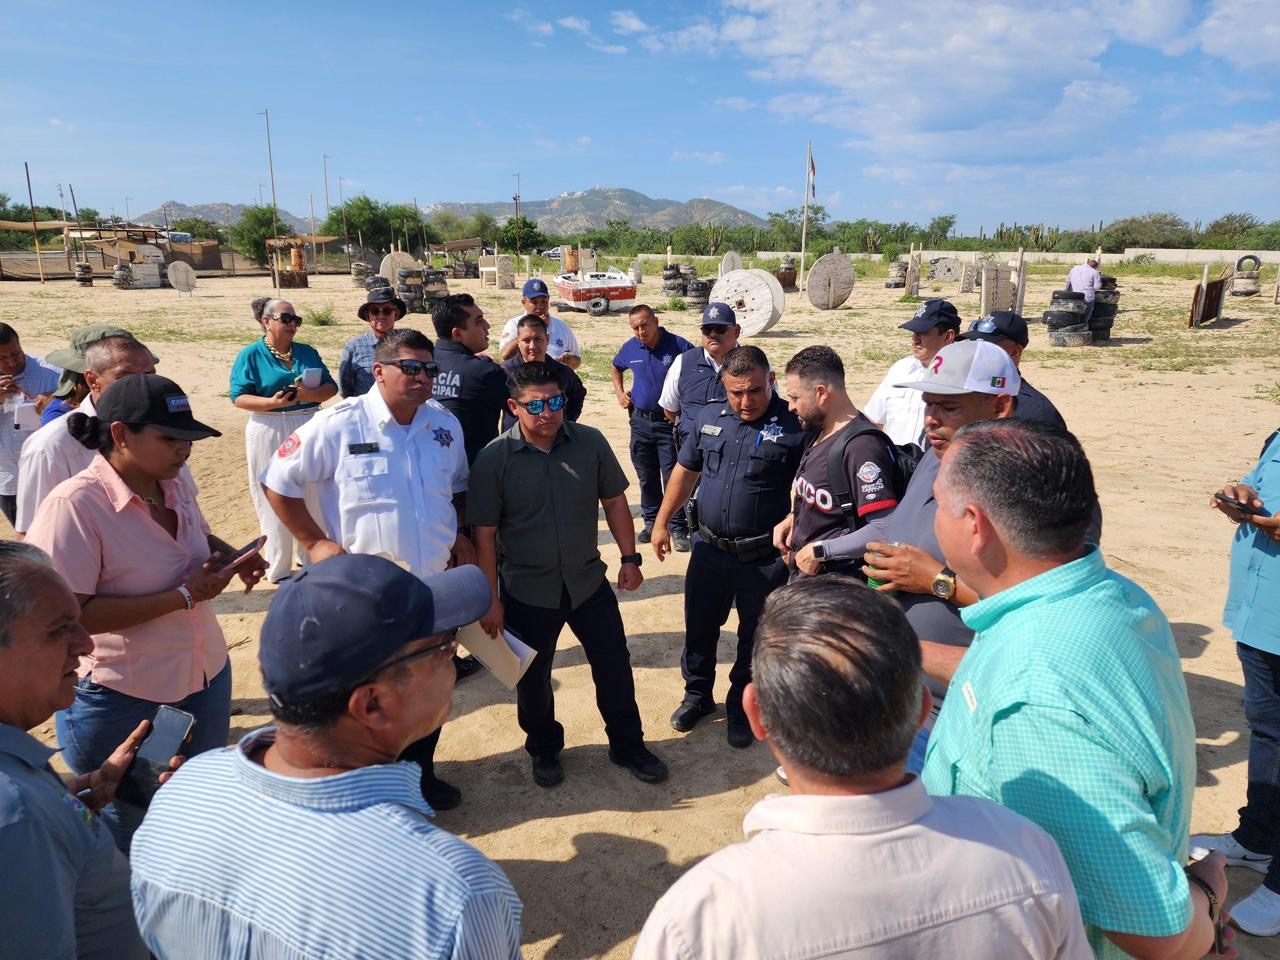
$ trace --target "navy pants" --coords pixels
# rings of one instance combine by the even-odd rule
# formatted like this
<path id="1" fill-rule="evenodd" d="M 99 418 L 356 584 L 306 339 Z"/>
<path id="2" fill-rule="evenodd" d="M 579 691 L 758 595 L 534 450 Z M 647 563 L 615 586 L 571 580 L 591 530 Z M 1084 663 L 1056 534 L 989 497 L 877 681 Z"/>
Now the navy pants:
<path id="1" fill-rule="evenodd" d="M 564 728 L 555 718 L 551 677 L 557 640 L 566 623 L 582 645 L 594 683 L 598 710 L 604 720 L 609 744 L 625 748 L 643 743 L 642 725 L 636 700 L 629 653 L 618 601 L 608 581 L 602 580 L 598 589 L 575 609 L 563 587 L 558 607 L 551 608 L 529 605 L 503 592 L 506 625 L 538 653 L 517 685 L 517 719 L 526 736 L 525 748 L 531 755 L 560 753 L 564 745 Z"/>
<path id="2" fill-rule="evenodd" d="M 664 419 L 660 422 L 648 419 L 632 411 L 630 421 L 630 456 L 639 481 L 641 514 L 645 528 L 652 528 L 662 502 L 664 490 L 676 462 L 676 448 L 673 424 Z M 672 517 L 671 527 L 673 532 L 688 532 L 684 511 L 680 510 Z"/>
<path id="3" fill-rule="evenodd" d="M 735 603 L 738 611 L 737 651 L 730 673 L 730 688 L 726 701 L 726 710 L 740 713 L 743 690 L 751 678 L 751 663 L 755 630 L 768 593 L 787 582 L 787 568 L 777 553 L 758 561 L 744 562 L 713 547 L 695 533 L 685 583 L 684 596 L 686 635 L 681 663 L 685 684 L 685 700 L 712 703 L 720 631 Z"/>
<path id="4" fill-rule="evenodd" d="M 1243 702 L 1245 718 L 1250 728 L 1248 753 L 1246 805 L 1239 810 L 1240 823 L 1234 834 L 1236 840 L 1251 851 L 1272 856 L 1272 863 L 1263 884 L 1273 892 L 1280 893 L 1280 656 L 1237 642 L 1237 654 L 1243 668 L 1244 682 Z"/>

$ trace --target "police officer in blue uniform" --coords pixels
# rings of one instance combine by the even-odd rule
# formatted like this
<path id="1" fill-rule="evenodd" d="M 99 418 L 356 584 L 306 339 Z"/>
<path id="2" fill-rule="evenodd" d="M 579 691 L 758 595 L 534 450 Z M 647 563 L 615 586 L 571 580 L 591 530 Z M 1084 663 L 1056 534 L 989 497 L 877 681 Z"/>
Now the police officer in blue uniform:
<path id="1" fill-rule="evenodd" d="M 685 580 L 686 639 L 681 661 L 686 694 L 670 720 L 674 729 L 685 733 L 715 710 L 713 691 L 719 633 L 735 603 L 738 611 L 738 641 L 726 704 L 728 743 L 737 748 L 749 747 L 753 739 L 742 705 L 742 692 L 751 678 L 752 645 L 756 626 L 767 595 L 787 580 L 788 570 L 772 540 L 772 528 L 789 513 L 791 485 L 808 439 L 799 421 L 773 389 L 774 378 L 766 355 L 757 347 L 741 345 L 725 356 L 719 372 L 727 400 L 704 408 L 682 443 L 653 531 L 652 546 L 659 562 L 671 549 L 671 518 L 681 509 L 701 475 L 692 552 Z"/>
<path id="2" fill-rule="evenodd" d="M 435 359 L 440 371 L 433 383 L 432 397 L 457 417 L 461 424 L 468 464 L 473 463 L 480 450 L 498 435 L 502 414 L 507 408 L 507 371 L 489 358 L 480 356 L 489 346 L 489 322 L 470 294 L 451 294 L 433 306 L 432 319 L 436 332 Z"/>
<path id="3" fill-rule="evenodd" d="M 704 308 L 701 326 L 702 346 L 687 350 L 673 361 L 665 379 L 659 402 L 668 419 L 676 423 L 676 448 L 680 448 L 684 437 L 691 433 L 698 415 L 708 405 L 724 403 L 726 396 L 720 377 L 721 366 L 728 353 L 737 347 L 740 331 L 733 308 L 723 302 L 711 302 Z"/>

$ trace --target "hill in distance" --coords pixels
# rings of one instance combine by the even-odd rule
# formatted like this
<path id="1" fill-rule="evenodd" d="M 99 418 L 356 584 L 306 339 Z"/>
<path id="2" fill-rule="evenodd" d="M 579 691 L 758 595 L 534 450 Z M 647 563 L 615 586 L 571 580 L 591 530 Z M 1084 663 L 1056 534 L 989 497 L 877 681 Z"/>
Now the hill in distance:
<path id="1" fill-rule="evenodd" d="M 133 222 L 144 224 L 150 224 L 163 227 L 166 221 L 165 210 L 167 206 L 169 222 L 189 218 L 201 218 L 225 226 L 231 226 L 238 222 L 242 214 L 249 206 L 244 204 L 208 203 L 189 205 L 174 201 L 166 201 L 162 207 L 136 215 Z M 281 208 L 279 214 L 281 222 L 289 224 L 296 233 L 306 234 L 310 233 L 310 226 L 307 221 Z"/>

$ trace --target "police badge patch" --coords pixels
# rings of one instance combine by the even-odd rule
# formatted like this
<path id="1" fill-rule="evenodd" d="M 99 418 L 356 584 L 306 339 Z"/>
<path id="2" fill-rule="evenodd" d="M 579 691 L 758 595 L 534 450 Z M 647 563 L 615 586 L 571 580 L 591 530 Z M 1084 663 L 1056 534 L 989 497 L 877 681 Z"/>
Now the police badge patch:
<path id="1" fill-rule="evenodd" d="M 881 475 L 881 468 L 873 462 L 868 461 L 863 463 L 858 470 L 856 475 L 859 480 L 867 484 L 874 483 Z"/>
<path id="2" fill-rule="evenodd" d="M 783 428 L 780 424 L 772 423 L 765 426 L 760 433 L 760 440 L 778 443 L 784 432 Z"/>
<path id="3" fill-rule="evenodd" d="M 287 458 L 300 448 L 300 441 L 296 433 L 293 433 L 281 444 L 277 451 L 277 456 L 281 458 Z"/>
<path id="4" fill-rule="evenodd" d="M 451 446 L 453 439 L 451 431 L 446 428 L 441 427 L 433 429 L 433 439 L 443 447 L 447 447 Z"/>

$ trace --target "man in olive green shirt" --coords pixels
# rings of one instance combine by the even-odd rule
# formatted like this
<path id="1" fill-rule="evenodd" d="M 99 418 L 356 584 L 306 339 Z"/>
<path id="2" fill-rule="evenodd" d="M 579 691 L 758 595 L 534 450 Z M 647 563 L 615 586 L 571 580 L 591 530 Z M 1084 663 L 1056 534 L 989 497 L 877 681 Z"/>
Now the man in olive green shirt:
<path id="1" fill-rule="evenodd" d="M 555 369 L 535 360 L 512 371 L 510 409 L 518 422 L 481 451 L 470 470 L 468 505 L 479 562 L 489 578 L 495 600 L 480 625 L 493 636 L 507 626 L 538 653 L 517 687 L 518 720 L 525 734 L 535 782 L 549 788 L 565 777 L 558 756 L 564 745 L 564 729 L 555 719 L 551 677 L 556 641 L 566 622 L 581 642 L 596 685 L 598 707 L 605 721 L 610 759 L 647 783 L 666 779 L 667 767 L 644 746 L 626 638 L 616 596 L 605 578 L 606 568 L 597 548 L 597 508 L 603 507 L 607 524 L 623 555 L 617 581 L 618 590 L 635 590 L 642 582 L 633 523 L 625 494 L 628 483 L 605 437 L 593 428 L 563 421 L 567 402 Z"/>

